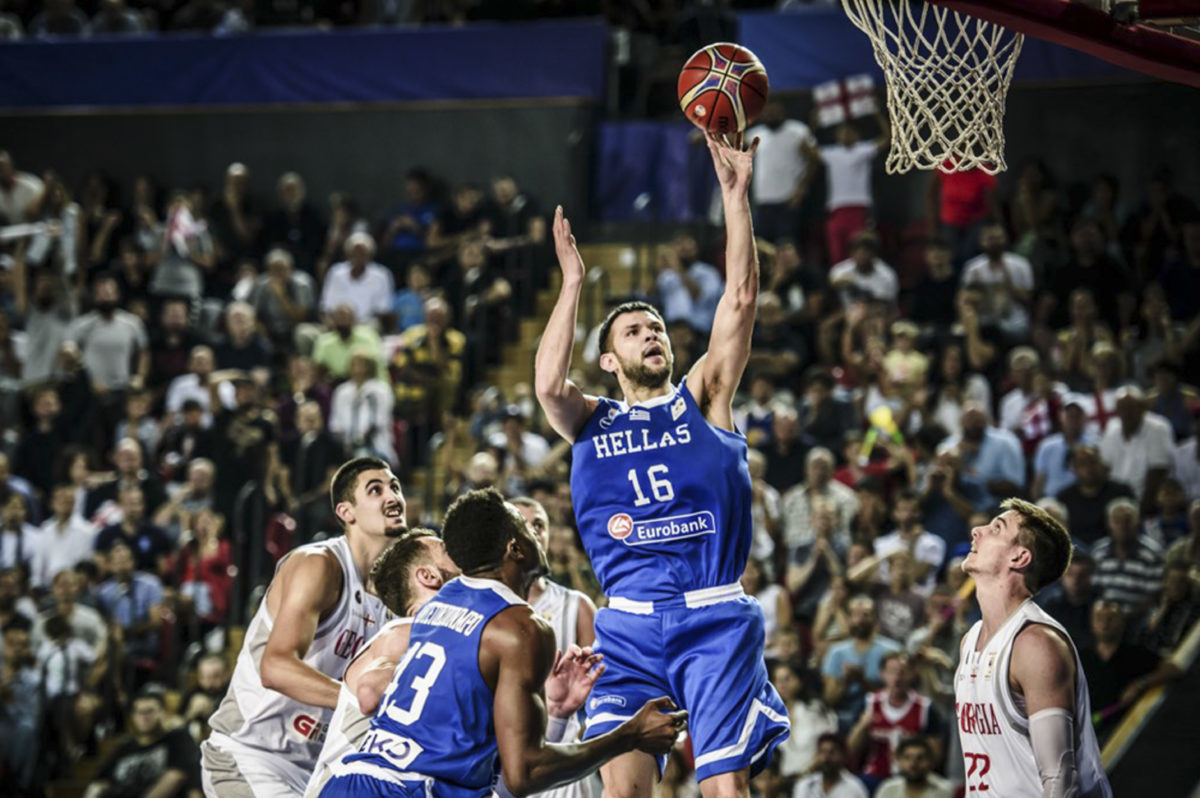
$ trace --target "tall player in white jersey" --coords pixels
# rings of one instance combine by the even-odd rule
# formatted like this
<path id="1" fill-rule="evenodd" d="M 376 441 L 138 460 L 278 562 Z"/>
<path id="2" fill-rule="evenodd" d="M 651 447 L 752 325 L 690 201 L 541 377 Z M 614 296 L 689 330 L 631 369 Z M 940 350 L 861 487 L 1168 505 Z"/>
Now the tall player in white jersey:
<path id="1" fill-rule="evenodd" d="M 1060 578 L 1071 560 L 1072 544 L 1066 529 L 1043 509 L 1020 499 L 1008 499 L 1001 505 L 1003 512 L 987 525 L 972 529 L 972 548 L 961 567 L 974 578 L 982 619 L 965 634 L 955 685 L 957 723 L 962 744 L 968 794 L 1054 798 L 1110 798 L 1112 792 L 1104 772 L 1093 726 L 1086 678 L 1072 640 L 1062 626 L 1033 602 L 1032 595 Z"/>
<path id="2" fill-rule="evenodd" d="M 554 630 L 560 653 L 565 654 L 575 646 L 590 647 L 595 640 L 594 625 L 596 607 L 590 598 L 581 592 L 564 587 L 543 576 L 537 579 L 530 588 L 528 599 L 534 610 L 548 621 Z M 524 517 L 531 531 L 545 550 L 549 548 L 549 520 L 547 512 L 540 502 L 528 497 L 520 497 L 509 500 Z M 542 798 L 591 798 L 593 792 L 590 777 L 538 794 Z M 546 738 L 554 740 L 575 740 L 581 730 L 576 717 L 569 718 L 565 728 L 558 730 L 555 716 L 551 716 Z"/>
<path id="3" fill-rule="evenodd" d="M 357 458 L 344 464 L 335 475 L 330 490 L 334 511 L 344 527 L 345 535 L 295 548 L 282 559 L 261 604 L 248 627 L 228 692 L 210 720 L 212 734 L 202 747 L 202 778 L 205 794 L 211 798 L 293 798 L 304 791 L 340 691 L 339 675 L 365 642 L 387 621 L 390 614 L 380 599 L 370 591 L 369 568 L 395 538 L 407 531 L 404 500 L 399 482 L 386 462 L 377 458 Z"/>

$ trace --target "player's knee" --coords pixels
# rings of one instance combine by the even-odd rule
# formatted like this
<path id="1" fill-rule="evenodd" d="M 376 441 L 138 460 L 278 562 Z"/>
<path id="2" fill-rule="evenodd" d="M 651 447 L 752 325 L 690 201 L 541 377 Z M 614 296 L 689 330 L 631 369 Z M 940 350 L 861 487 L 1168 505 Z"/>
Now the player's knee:
<path id="1" fill-rule="evenodd" d="M 703 798 L 748 798 L 750 778 L 748 769 L 738 771 L 718 774 L 705 779 L 699 784 Z"/>

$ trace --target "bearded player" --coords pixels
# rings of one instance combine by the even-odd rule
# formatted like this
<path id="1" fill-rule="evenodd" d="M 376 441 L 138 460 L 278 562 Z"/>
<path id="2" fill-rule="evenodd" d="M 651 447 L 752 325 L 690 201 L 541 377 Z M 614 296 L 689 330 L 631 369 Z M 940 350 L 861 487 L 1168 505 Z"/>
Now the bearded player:
<path id="1" fill-rule="evenodd" d="M 743 594 L 739 581 L 751 544 L 751 489 L 745 437 L 734 428 L 731 402 L 748 360 L 759 285 L 759 272 L 747 194 L 757 140 L 746 149 L 739 134 L 731 146 L 710 135 L 708 145 L 723 197 L 726 228 L 726 284 L 716 310 L 708 351 L 676 387 L 671 381 L 673 354 L 661 314 L 647 303 L 627 303 L 614 309 L 600 326 L 601 367 L 617 378 L 624 402 L 585 395 L 567 377 L 585 268 L 561 208 L 556 211 L 553 236 L 564 282 L 537 352 L 535 390 L 553 428 L 573 444 L 572 495 L 583 542 L 609 603 L 595 618 L 596 647 L 608 666 L 588 701 L 585 739 L 610 731 L 647 700 L 666 693 L 689 712 L 697 778 L 704 797 L 748 795 L 750 777 L 767 765 L 772 750 L 788 733 L 787 711 L 768 679 L 763 659 L 763 615 L 755 600 Z M 601 767 L 606 793 L 620 798 L 651 795 L 662 763 L 643 752 L 631 752 Z"/>
<path id="2" fill-rule="evenodd" d="M 331 484 L 331 503 L 346 534 L 295 548 L 281 560 L 261 604 L 248 627 L 227 694 L 209 721 L 213 733 L 202 746 L 202 783 L 208 798 L 291 798 L 303 794 L 338 699 L 341 673 L 365 642 L 389 619 L 390 613 L 368 584 L 371 566 L 383 551 L 407 530 L 404 499 L 399 481 L 387 463 L 375 457 L 351 459 L 337 470 Z"/>
<path id="3" fill-rule="evenodd" d="M 961 567 L 974 578 L 982 618 L 964 636 L 955 682 L 956 713 L 964 758 L 967 792 L 1001 796 L 1041 796 L 1045 798 L 1108 798 L 1113 795 L 1104 771 L 1093 727 L 1087 682 L 1075 647 L 1063 626 L 1032 601 L 1033 595 L 1062 576 L 1070 562 L 1073 547 L 1067 529 L 1043 509 L 1020 499 L 1007 499 L 1001 506 L 1003 512 L 988 525 L 973 528 L 971 548 Z"/>

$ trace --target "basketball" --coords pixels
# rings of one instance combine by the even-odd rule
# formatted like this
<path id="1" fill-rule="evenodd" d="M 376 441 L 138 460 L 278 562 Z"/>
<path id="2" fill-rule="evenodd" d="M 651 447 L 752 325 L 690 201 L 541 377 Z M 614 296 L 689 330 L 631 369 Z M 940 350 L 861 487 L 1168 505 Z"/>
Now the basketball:
<path id="1" fill-rule="evenodd" d="M 700 49 L 689 58 L 681 70 L 677 86 L 680 105 L 688 119 L 703 130 L 716 134 L 742 132 L 757 119 L 763 108 L 768 94 L 768 76 L 762 64 L 750 50 L 732 43 L 714 43 Z"/>

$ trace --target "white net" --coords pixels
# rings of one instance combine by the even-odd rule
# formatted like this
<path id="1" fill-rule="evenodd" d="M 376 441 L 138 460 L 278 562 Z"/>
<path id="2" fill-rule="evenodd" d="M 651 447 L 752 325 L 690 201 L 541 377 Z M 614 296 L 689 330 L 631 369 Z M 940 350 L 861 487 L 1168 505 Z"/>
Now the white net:
<path id="1" fill-rule="evenodd" d="M 978 168 L 992 174 L 1005 170 L 1003 122 L 1006 96 L 1024 36 L 998 25 L 920 0 L 841 0 L 851 21 L 870 36 L 876 61 L 885 74 L 892 131 L 886 166 L 888 173 L 903 173 L 913 168 L 951 172 Z"/>

